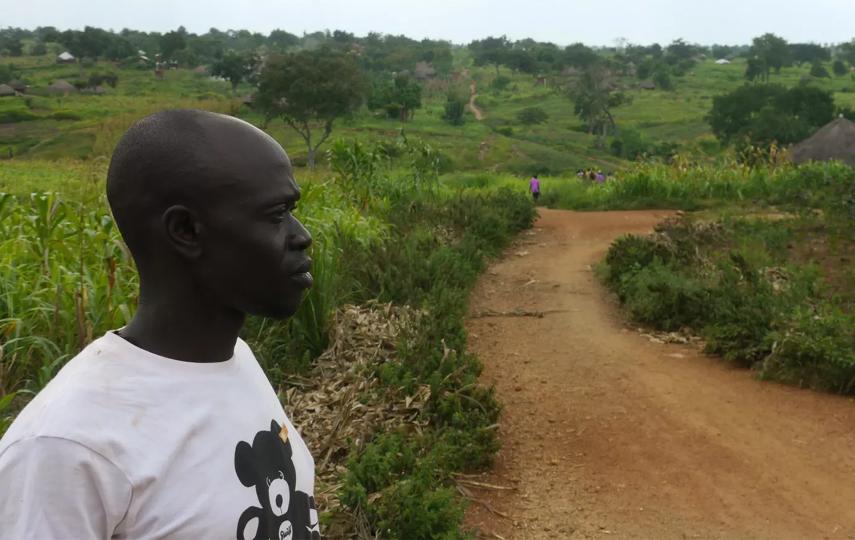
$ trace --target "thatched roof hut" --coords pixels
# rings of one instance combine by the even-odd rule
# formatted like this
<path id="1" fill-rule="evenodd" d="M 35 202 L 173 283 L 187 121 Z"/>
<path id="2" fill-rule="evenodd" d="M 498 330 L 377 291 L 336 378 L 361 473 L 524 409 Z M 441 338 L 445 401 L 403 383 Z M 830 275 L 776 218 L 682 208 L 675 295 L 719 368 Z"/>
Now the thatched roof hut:
<path id="1" fill-rule="evenodd" d="M 644 81 L 638 84 L 639 88 L 645 90 L 656 90 L 656 87 L 657 88 L 655 83 L 651 81 Z"/>
<path id="2" fill-rule="evenodd" d="M 6 84 L 0 84 L 0 97 L 13 96 L 14 96 L 16 92 L 15 91 L 12 87 Z"/>
<path id="3" fill-rule="evenodd" d="M 839 160 L 855 167 L 855 123 L 841 116 L 820 129 L 813 135 L 807 139 L 794 145 L 791 150 L 791 157 L 793 162 L 800 163 L 811 161 Z"/>
<path id="4" fill-rule="evenodd" d="M 424 61 L 420 61 L 416 63 L 414 71 L 414 75 L 417 79 L 424 80 L 431 79 L 436 77 L 437 73 L 436 69 L 429 63 Z"/>
<path id="5" fill-rule="evenodd" d="M 72 63 L 76 61 L 76 59 L 69 51 L 65 51 L 61 53 L 56 57 L 57 63 Z"/>
<path id="6" fill-rule="evenodd" d="M 67 81 L 63 80 L 57 80 L 52 84 L 48 86 L 47 91 L 52 94 L 61 94 L 66 95 L 77 91 L 76 87 Z"/>
<path id="7" fill-rule="evenodd" d="M 6 84 L 11 87 L 17 92 L 25 93 L 29 86 L 21 80 L 13 79 Z"/>

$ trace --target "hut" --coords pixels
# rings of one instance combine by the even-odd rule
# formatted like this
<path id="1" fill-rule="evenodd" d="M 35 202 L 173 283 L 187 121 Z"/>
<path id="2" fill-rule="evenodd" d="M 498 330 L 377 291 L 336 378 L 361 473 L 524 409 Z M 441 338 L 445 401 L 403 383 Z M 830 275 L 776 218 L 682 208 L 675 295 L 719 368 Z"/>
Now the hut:
<path id="1" fill-rule="evenodd" d="M 722 58 L 715 60 L 715 64 L 720 65 L 726 65 L 731 63 L 731 61 L 727 59 L 723 58 Z"/>
<path id="2" fill-rule="evenodd" d="M 26 93 L 29 86 L 21 80 L 13 79 L 6 84 L 11 87 L 18 93 Z"/>
<path id="3" fill-rule="evenodd" d="M 424 61 L 420 61 L 416 63 L 414 70 L 414 77 L 420 80 L 425 80 L 432 79 L 436 77 L 437 73 L 436 69 L 429 63 Z"/>
<path id="4" fill-rule="evenodd" d="M 70 52 L 66 51 L 60 53 L 56 58 L 56 62 L 62 64 L 75 63 L 76 59 Z"/>
<path id="5" fill-rule="evenodd" d="M 16 93 L 14 89 L 10 86 L 6 84 L 0 84 L 0 97 L 14 96 Z"/>
<path id="6" fill-rule="evenodd" d="M 192 70 L 194 74 L 204 76 L 208 75 L 209 71 L 207 67 L 203 65 L 199 65 Z"/>
<path id="7" fill-rule="evenodd" d="M 70 83 L 64 80 L 56 80 L 53 84 L 49 85 L 47 89 L 48 93 L 53 94 L 57 94 L 68 95 L 69 93 L 73 93 L 77 91 L 76 87 Z"/>
<path id="8" fill-rule="evenodd" d="M 651 81 L 643 81 L 638 85 L 640 89 L 647 90 L 656 90 L 656 87 L 657 88 L 655 83 Z"/>
<path id="9" fill-rule="evenodd" d="M 791 158 L 794 163 L 803 163 L 809 161 L 821 161 L 838 160 L 846 163 L 851 166 L 855 166 L 855 123 L 845 118 L 841 116 L 818 130 L 815 134 L 801 142 L 794 145 L 791 149 Z"/>

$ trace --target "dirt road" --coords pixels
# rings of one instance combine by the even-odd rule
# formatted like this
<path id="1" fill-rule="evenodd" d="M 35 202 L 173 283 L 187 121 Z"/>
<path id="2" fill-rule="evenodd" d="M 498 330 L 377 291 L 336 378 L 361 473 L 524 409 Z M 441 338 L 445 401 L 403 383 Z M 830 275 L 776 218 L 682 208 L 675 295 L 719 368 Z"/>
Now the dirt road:
<path id="1" fill-rule="evenodd" d="M 484 115 L 482 110 L 476 105 L 476 99 L 478 95 L 476 87 L 476 84 L 473 80 L 470 84 L 470 97 L 468 103 L 468 108 L 471 110 L 477 121 L 480 121 L 484 119 Z"/>
<path id="2" fill-rule="evenodd" d="M 504 408 L 500 431 L 503 446 L 493 472 L 465 483 L 476 499 L 467 515 L 467 525 L 480 529 L 480 538 L 634 538 L 643 539 L 700 538 L 791 539 L 855 538 L 855 401 L 755 380 L 750 373 L 701 354 L 690 346 L 655 343 L 630 327 L 591 270 L 616 235 L 646 231 L 667 214 L 660 212 L 581 213 L 541 210 L 541 220 L 485 274 L 473 295 L 469 322 L 470 348 L 486 363 L 482 381 L 495 385 Z M 527 311 L 546 312 L 542 318 L 518 315 Z M 478 488 L 476 482 L 510 489 Z"/>

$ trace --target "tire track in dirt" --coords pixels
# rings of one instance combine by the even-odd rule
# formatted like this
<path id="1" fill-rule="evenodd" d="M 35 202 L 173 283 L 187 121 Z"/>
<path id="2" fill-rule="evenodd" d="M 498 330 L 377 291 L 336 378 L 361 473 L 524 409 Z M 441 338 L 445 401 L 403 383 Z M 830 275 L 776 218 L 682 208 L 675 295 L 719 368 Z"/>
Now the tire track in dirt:
<path id="1" fill-rule="evenodd" d="M 504 408 L 499 433 L 503 444 L 493 471 L 473 480 L 514 489 L 502 490 L 464 484 L 476 500 L 467 512 L 466 525 L 480 530 L 480 538 L 770 538 L 855 538 L 855 404 L 852 400 L 755 380 L 749 371 L 735 369 L 688 346 L 653 343 L 630 328 L 607 291 L 600 286 L 591 269 L 619 234 L 647 232 L 668 213 L 659 211 L 588 213 L 542 210 L 540 220 L 482 278 L 472 296 L 469 321 L 470 349 L 484 361 L 483 383 L 494 384 Z M 527 312 L 547 312 L 543 317 L 517 316 Z"/>

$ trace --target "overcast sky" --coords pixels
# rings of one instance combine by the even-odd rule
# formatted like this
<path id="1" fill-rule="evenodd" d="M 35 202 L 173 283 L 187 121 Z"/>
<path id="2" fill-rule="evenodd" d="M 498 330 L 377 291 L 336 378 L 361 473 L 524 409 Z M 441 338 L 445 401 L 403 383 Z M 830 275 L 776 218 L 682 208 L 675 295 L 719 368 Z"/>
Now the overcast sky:
<path id="1" fill-rule="evenodd" d="M 328 29 L 341 29 L 360 35 L 373 31 L 411 36 L 448 39 L 456 43 L 467 43 L 473 39 L 504 34 L 513 39 L 530 38 L 564 44 L 580 41 L 590 45 L 613 45 L 619 37 L 638 44 L 666 43 L 680 37 L 692 42 L 734 44 L 748 43 L 752 37 L 771 31 L 792 42 L 832 43 L 851 40 L 855 35 L 855 0 L 298 0 L 0 0 L 0 26 L 82 28 L 87 25 L 117 30 L 127 27 L 147 31 L 168 31 L 182 25 L 192 32 L 201 33 L 212 27 L 222 29 L 246 29 L 267 33 L 276 27 L 297 34 Z"/>

